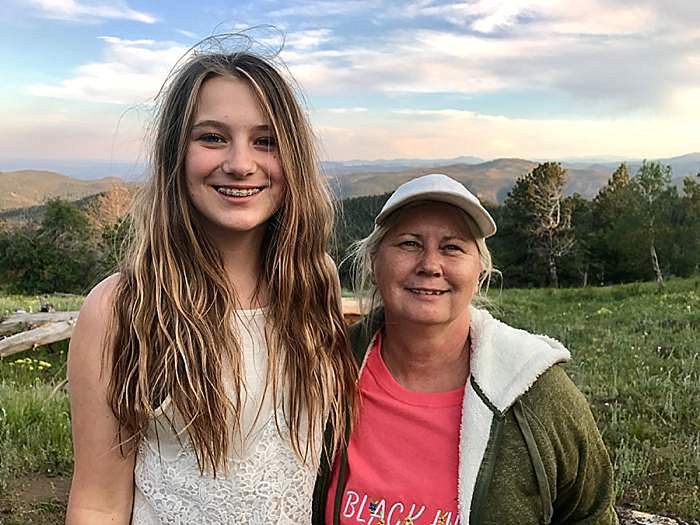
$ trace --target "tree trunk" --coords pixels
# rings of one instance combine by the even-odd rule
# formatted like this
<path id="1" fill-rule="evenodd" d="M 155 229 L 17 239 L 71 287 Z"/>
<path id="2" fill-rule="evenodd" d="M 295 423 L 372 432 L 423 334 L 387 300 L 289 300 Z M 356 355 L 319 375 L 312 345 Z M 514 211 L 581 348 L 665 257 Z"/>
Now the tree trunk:
<path id="1" fill-rule="evenodd" d="M 33 313 L 17 313 L 11 314 L 5 318 L 0 320 L 0 337 L 5 336 L 35 328 L 44 324 L 64 321 L 68 321 L 77 319 L 79 311 L 69 311 L 67 312 L 49 312 Z"/>
<path id="2" fill-rule="evenodd" d="M 655 248 L 655 244 L 653 239 L 650 244 L 650 252 L 652 263 L 654 274 L 655 272 L 657 286 L 660 288 L 664 288 L 664 281 L 662 273 L 660 267 L 657 255 Z"/>
<path id="3" fill-rule="evenodd" d="M 556 263 L 554 256 L 550 254 L 548 258 L 548 262 L 550 278 L 550 283 L 553 288 L 558 288 L 558 274 L 557 270 Z"/>

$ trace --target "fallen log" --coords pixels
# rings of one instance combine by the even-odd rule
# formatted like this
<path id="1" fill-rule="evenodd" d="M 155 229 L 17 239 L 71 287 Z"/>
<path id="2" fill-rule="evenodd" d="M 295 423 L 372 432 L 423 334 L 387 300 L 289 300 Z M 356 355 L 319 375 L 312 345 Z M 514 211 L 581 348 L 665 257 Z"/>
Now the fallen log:
<path id="1" fill-rule="evenodd" d="M 10 315 L 0 323 L 0 337 L 10 334 L 14 334 L 0 340 L 0 359 L 17 353 L 70 338 L 79 313 L 75 311 L 69 312 L 35 313 L 18 313 Z M 341 303 L 346 324 L 350 324 L 360 319 L 362 315 L 357 300 L 350 298 L 343 298 Z"/>
<path id="2" fill-rule="evenodd" d="M 347 298 L 343 297 L 342 300 L 342 308 L 344 319 L 347 325 L 349 325 L 357 321 L 362 317 L 362 313 L 360 309 L 359 303 L 356 299 L 352 298 Z"/>
<path id="3" fill-rule="evenodd" d="M 44 324 L 49 323 L 73 320 L 77 319 L 79 311 L 69 311 L 67 312 L 37 313 L 16 313 L 8 316 L 0 322 L 0 336 L 3 336 L 35 328 Z"/>
<path id="4" fill-rule="evenodd" d="M 647 513 L 626 508 L 618 507 L 616 509 L 621 525 L 689 525 L 688 523 L 679 519 Z"/>
<path id="5" fill-rule="evenodd" d="M 71 338 L 76 319 L 68 319 L 70 320 L 50 323 L 40 327 L 13 335 L 0 340 L 0 358 L 4 358 L 23 351 Z"/>

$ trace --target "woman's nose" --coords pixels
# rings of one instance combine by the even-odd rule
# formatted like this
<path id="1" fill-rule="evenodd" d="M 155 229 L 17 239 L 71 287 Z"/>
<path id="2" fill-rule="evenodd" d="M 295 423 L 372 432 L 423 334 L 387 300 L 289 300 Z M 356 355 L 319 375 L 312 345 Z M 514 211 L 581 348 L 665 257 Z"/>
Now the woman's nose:
<path id="1" fill-rule="evenodd" d="M 423 250 L 421 260 L 419 261 L 418 272 L 423 275 L 438 277 L 442 275 L 442 267 L 440 254 L 438 250 L 427 248 Z"/>

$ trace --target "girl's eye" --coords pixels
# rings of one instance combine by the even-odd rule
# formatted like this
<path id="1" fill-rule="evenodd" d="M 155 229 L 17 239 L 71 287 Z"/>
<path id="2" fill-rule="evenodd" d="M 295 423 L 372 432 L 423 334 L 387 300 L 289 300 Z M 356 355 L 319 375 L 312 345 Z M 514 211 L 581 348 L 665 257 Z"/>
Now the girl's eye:
<path id="1" fill-rule="evenodd" d="M 206 133 L 202 135 L 201 135 L 198 140 L 207 143 L 221 143 L 225 142 L 225 139 L 219 135 L 212 133 Z"/>
<path id="2" fill-rule="evenodd" d="M 255 145 L 269 150 L 276 149 L 277 143 L 274 137 L 269 137 L 261 137 L 255 140 Z"/>

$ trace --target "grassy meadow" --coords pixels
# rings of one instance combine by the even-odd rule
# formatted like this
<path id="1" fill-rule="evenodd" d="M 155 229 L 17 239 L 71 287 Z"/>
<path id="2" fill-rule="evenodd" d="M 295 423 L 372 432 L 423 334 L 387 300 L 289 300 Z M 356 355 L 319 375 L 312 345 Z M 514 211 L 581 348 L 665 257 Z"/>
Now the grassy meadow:
<path id="1" fill-rule="evenodd" d="M 492 290 L 490 297 L 495 315 L 512 325 L 558 338 L 572 351 L 573 359 L 568 371 L 589 400 L 615 465 L 618 502 L 642 510 L 700 522 L 700 303 L 700 278 L 670 280 L 660 292 L 653 283 L 582 289 Z M 66 343 L 62 343 L 0 360 L 0 523 L 55 523 L 50 519 L 60 519 L 66 501 L 48 491 L 45 499 L 33 498 L 30 505 L 18 501 L 22 494 L 17 488 L 20 480 L 41 478 L 65 482 L 71 471 L 72 455 L 67 394 L 60 384 L 65 377 Z M 19 309 L 39 309 L 36 297 L 0 296 L 0 316 Z M 61 310 L 78 309 L 81 298 L 51 297 L 46 300 Z"/>

